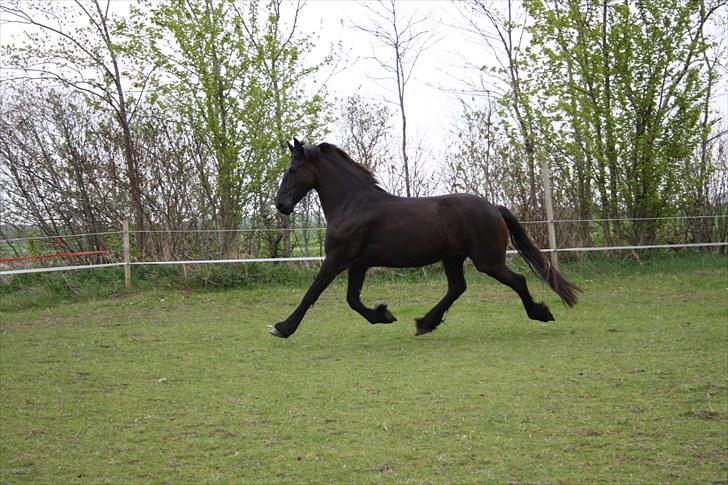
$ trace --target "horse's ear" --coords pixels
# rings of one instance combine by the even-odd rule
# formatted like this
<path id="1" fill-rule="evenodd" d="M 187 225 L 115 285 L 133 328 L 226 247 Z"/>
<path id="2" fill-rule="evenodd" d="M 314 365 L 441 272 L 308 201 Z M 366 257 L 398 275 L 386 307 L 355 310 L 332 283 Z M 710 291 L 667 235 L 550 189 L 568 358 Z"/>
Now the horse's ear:
<path id="1" fill-rule="evenodd" d="M 296 138 L 294 136 L 294 147 L 296 151 L 302 152 L 303 150 L 303 143 Z"/>
<path id="2" fill-rule="evenodd" d="M 287 142 L 287 145 L 289 149 L 292 154 L 295 152 L 295 149 L 293 145 L 292 146 L 290 142 Z"/>

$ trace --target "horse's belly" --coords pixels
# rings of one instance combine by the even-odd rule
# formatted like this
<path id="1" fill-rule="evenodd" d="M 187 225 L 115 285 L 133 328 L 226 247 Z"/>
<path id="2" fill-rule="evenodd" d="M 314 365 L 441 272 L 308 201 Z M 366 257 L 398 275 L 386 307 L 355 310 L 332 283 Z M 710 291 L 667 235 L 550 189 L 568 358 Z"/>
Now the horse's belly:
<path id="1" fill-rule="evenodd" d="M 411 267 L 429 265 L 455 255 L 464 255 L 466 251 L 463 225 L 459 198 L 436 197 L 419 199 L 397 199 L 390 204 L 381 207 L 377 215 L 362 234 L 361 243 L 357 245 L 355 261 L 362 266 Z"/>
<path id="2" fill-rule="evenodd" d="M 448 241 L 440 237 L 427 237 L 409 240 L 399 236 L 370 242 L 365 246 L 356 259 L 359 264 L 366 266 L 397 267 L 418 267 L 435 263 L 451 255 L 452 251 L 448 246 Z"/>
<path id="3" fill-rule="evenodd" d="M 372 267 L 385 267 L 396 268 L 417 267 L 424 266 L 435 263 L 443 259 L 443 257 L 432 254 L 433 255 L 420 255 L 422 254 L 399 257 L 391 257 L 381 254 L 370 257 L 365 257 L 362 262 L 362 265 Z"/>

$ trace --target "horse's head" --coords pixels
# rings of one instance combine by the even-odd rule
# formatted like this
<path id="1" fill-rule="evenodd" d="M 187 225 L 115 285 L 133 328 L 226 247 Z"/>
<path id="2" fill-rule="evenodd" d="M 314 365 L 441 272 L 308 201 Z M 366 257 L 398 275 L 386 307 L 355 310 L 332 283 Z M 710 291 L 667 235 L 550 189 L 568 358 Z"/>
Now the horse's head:
<path id="1" fill-rule="evenodd" d="M 285 172 L 276 197 L 276 208 L 282 213 L 288 215 L 292 212 L 294 207 L 310 190 L 316 186 L 318 177 L 317 158 L 313 152 L 319 149 L 317 147 L 305 146 L 300 141 L 294 138 L 294 145 L 288 144 L 291 154 L 291 160 L 289 165 Z"/>

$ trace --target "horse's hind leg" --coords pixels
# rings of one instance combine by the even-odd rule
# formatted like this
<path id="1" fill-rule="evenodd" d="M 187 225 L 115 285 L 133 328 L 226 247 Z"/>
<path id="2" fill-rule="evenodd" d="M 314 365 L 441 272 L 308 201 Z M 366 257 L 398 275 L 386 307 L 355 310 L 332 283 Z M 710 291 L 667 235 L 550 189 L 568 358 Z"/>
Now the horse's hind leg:
<path id="1" fill-rule="evenodd" d="M 359 313 L 372 324 L 379 323 L 391 323 L 397 320 L 387 308 L 386 304 L 381 304 L 373 309 L 367 307 L 361 302 L 360 295 L 367 269 L 366 267 L 353 267 L 349 269 L 348 278 L 347 301 L 351 308 Z"/>
<path id="2" fill-rule="evenodd" d="M 527 286 L 525 276 L 512 272 L 506 265 L 504 261 L 484 268 L 475 263 L 477 269 L 486 273 L 502 283 L 513 289 L 520 297 L 529 318 L 545 322 L 554 320 L 553 315 L 545 304 L 535 302 L 532 297 Z"/>
<path id="3" fill-rule="evenodd" d="M 442 321 L 445 313 L 459 296 L 466 290 L 466 284 L 463 272 L 463 267 L 464 257 L 459 256 L 444 260 L 443 263 L 446 275 L 448 279 L 448 290 L 445 296 L 423 317 L 416 320 L 416 335 L 420 335 L 428 333 L 434 330 Z"/>

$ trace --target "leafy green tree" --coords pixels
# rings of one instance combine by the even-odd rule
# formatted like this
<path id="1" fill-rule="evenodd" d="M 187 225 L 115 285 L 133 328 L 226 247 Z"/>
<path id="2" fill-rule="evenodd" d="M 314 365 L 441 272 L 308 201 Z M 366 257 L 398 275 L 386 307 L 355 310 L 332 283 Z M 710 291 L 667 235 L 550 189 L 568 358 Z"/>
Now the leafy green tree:
<path id="1" fill-rule="evenodd" d="M 181 2 L 173 0 L 159 4 L 152 13 L 153 28 L 150 37 L 150 46 L 156 62 L 170 77 L 160 79 L 155 102 L 160 103 L 167 113 L 171 113 L 181 126 L 189 126 L 200 147 L 209 156 L 197 157 L 200 178 L 220 229 L 230 231 L 236 228 L 240 222 L 244 193 L 242 187 L 258 174 L 250 160 L 241 160 L 243 148 L 249 141 L 244 127 L 247 116 L 258 111 L 259 97 L 251 96 L 257 89 L 256 82 L 241 74 L 248 72 L 252 61 L 242 41 L 242 26 L 230 2 Z M 231 255 L 235 238 L 234 232 L 222 232 L 221 251 L 223 255 Z M 165 42 L 170 37 L 173 42 Z"/>
<path id="2" fill-rule="evenodd" d="M 700 59 L 709 47 L 705 40 L 704 25 L 718 8 L 725 4 L 724 0 L 682 0 L 578 2 L 574 0 L 525 0 L 524 4 L 533 19 L 530 66 L 539 81 L 534 93 L 541 109 L 540 128 L 554 158 L 560 165 L 565 184 L 575 188 L 581 215 L 588 214 L 592 188 L 599 194 L 598 205 L 604 218 L 614 218 L 623 213 L 633 219 L 633 223 L 605 222 L 604 228 L 606 241 L 626 239 L 635 244 L 654 243 L 658 232 L 658 219 L 676 212 L 684 165 L 700 142 L 705 125 L 700 121 L 710 77 Z"/>
<path id="3" fill-rule="evenodd" d="M 330 106 L 325 100 L 326 88 L 324 70 L 334 62 L 331 52 L 320 60 L 307 59 L 306 55 L 314 50 L 315 44 L 312 36 L 299 33 L 299 22 L 304 3 L 300 0 L 294 3 L 281 0 L 269 0 L 263 5 L 257 0 L 239 3 L 238 14 L 242 20 L 247 42 L 258 61 L 254 66 L 253 73 L 260 81 L 264 103 L 261 115 L 262 129 L 253 146 L 255 160 L 264 170 L 256 192 L 256 204 L 250 208 L 252 212 L 280 227 L 284 256 L 290 256 L 292 248 L 290 227 L 295 223 L 296 212 L 292 216 L 271 215 L 272 199 L 282 169 L 288 161 L 289 154 L 286 143 L 294 135 L 311 143 L 326 133 L 326 127 L 331 118 L 328 114 Z M 303 226 L 307 225 L 312 216 L 312 209 L 318 206 L 310 200 L 304 200 L 301 206 L 304 213 Z M 290 21 L 283 23 L 284 6 L 288 8 Z M 277 246 L 273 245 L 271 255 L 277 255 Z"/>
<path id="4" fill-rule="evenodd" d="M 296 5 L 292 25 L 284 32 L 281 16 L 282 1 L 274 0 L 262 5 L 256 1 L 238 4 L 233 0 L 206 0 L 197 2 L 169 0 L 153 8 L 149 47 L 156 62 L 170 77 L 159 81 L 157 102 L 178 116 L 176 120 L 182 129 L 190 129 L 210 158 L 199 157 L 198 169 L 218 227 L 222 229 L 221 252 L 225 257 L 235 254 L 236 229 L 241 225 L 244 215 L 260 216 L 270 224 L 270 198 L 275 180 L 285 160 L 285 141 L 295 134 L 302 137 L 310 137 L 322 123 L 323 100 L 320 94 L 305 95 L 305 83 L 320 69 L 321 63 L 306 67 L 302 53 L 313 45 L 308 37 L 296 37 L 301 4 Z"/>

